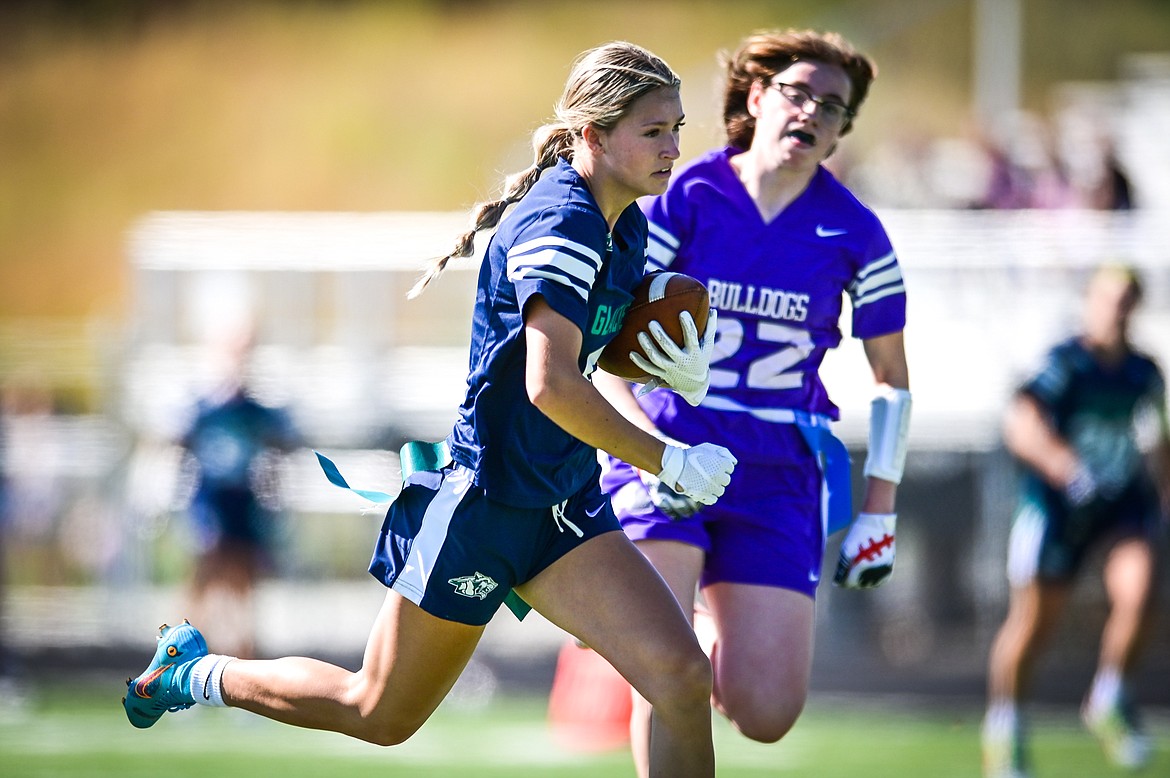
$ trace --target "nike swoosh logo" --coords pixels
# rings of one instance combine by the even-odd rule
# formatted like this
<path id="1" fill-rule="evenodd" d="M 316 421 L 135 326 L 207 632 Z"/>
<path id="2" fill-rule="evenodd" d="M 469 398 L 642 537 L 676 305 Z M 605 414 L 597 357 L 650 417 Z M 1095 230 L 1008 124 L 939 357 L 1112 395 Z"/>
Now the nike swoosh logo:
<path id="1" fill-rule="evenodd" d="M 139 697 L 145 699 L 151 699 L 152 695 L 148 692 L 148 687 L 162 675 L 167 670 L 174 665 L 171 663 L 158 668 L 149 675 L 141 679 L 135 684 L 134 693 Z"/>
<path id="2" fill-rule="evenodd" d="M 208 672 L 203 684 L 203 695 L 204 699 L 210 701 L 210 696 L 209 692 L 211 676 L 214 671 L 214 665 L 211 670 Z"/>
<path id="3" fill-rule="evenodd" d="M 819 574 L 811 570 L 808 575 L 809 581 L 813 583 L 818 583 L 820 578 Z"/>
<path id="4" fill-rule="evenodd" d="M 595 517 L 601 512 L 604 507 L 604 503 L 598 505 L 595 509 L 591 511 L 587 509 L 585 511 L 586 515 L 591 518 Z"/>
<path id="5" fill-rule="evenodd" d="M 843 229 L 827 228 L 823 225 L 818 224 L 816 228 L 816 233 L 818 237 L 831 237 L 843 235 L 847 233 L 847 230 Z"/>

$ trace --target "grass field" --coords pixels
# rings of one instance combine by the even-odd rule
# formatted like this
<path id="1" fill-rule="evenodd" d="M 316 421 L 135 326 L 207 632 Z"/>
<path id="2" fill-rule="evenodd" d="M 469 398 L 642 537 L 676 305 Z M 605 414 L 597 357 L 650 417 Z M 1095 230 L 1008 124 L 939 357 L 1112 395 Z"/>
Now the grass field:
<path id="1" fill-rule="evenodd" d="M 166 716 L 151 731 L 136 731 L 126 722 L 119 704 L 120 690 L 87 684 L 76 694 L 58 685 L 34 687 L 23 705 L 0 704 L 0 774 L 7 778 L 87 777 L 154 778 L 273 776 L 292 778 L 343 775 L 384 775 L 399 778 L 541 778 L 548 776 L 603 778 L 633 775 L 627 750 L 583 754 L 566 748 L 554 738 L 545 721 L 544 699 L 500 697 L 488 707 L 473 709 L 445 704 L 409 743 L 383 750 L 335 734 L 295 729 L 235 711 L 194 710 Z M 814 698 L 797 727 L 782 744 L 767 746 L 747 742 L 720 719 L 715 726 L 719 777 L 807 776 L 818 778 L 978 778 L 978 710 L 975 706 L 925 709 L 890 700 L 868 699 L 862 702 Z M 1061 708 L 1046 711 L 1034 717 L 1036 778 L 1094 778 L 1125 775 L 1106 765 L 1097 745 L 1077 724 L 1074 710 Z M 1170 774 L 1170 720 L 1164 712 L 1150 717 L 1151 730 L 1159 737 L 1157 756 L 1145 775 Z"/>

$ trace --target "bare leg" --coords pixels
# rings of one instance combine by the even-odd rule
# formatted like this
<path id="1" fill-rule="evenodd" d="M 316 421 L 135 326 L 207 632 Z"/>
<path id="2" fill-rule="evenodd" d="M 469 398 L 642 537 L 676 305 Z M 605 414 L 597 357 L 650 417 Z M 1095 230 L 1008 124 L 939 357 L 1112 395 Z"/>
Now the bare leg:
<path id="1" fill-rule="evenodd" d="M 257 548 L 244 542 L 222 540 L 199 557 L 190 590 L 190 614 L 194 623 L 200 624 L 205 635 L 226 654 L 243 658 L 255 657 L 253 598 L 259 565 Z"/>
<path id="2" fill-rule="evenodd" d="M 809 596 L 791 590 L 757 585 L 718 583 L 703 589 L 720 635 L 713 655 L 715 707 L 749 739 L 767 743 L 777 742 L 792 728 L 803 709 L 807 695 L 812 664 L 815 603 Z"/>
<path id="3" fill-rule="evenodd" d="M 1018 702 L 1026 689 L 1033 667 L 1046 639 L 1050 636 L 1067 601 L 1071 588 L 1068 583 L 1045 583 L 1034 581 L 1024 586 L 1012 588 L 1008 615 L 993 642 L 990 654 L 988 698 L 991 703 L 1007 701 Z"/>
<path id="4" fill-rule="evenodd" d="M 1103 629 L 1098 670 L 1114 669 L 1124 678 L 1131 670 L 1142 645 L 1151 608 L 1155 564 L 1153 551 L 1146 539 L 1132 538 L 1119 542 L 1108 555 L 1103 572 L 1103 578 L 1110 605 L 1110 614 Z"/>
<path id="5" fill-rule="evenodd" d="M 710 700 L 712 685 L 710 664 L 700 648 L 687 619 L 667 585 L 624 533 L 613 531 L 591 539 L 517 589 L 520 595 L 551 621 L 585 642 L 610 662 L 653 707 L 648 774 L 653 778 L 707 777 L 714 775 L 714 751 L 712 742 Z"/>
<path id="6" fill-rule="evenodd" d="M 391 590 L 370 633 L 361 670 L 355 673 L 318 660 L 294 657 L 271 660 L 235 660 L 225 667 L 222 682 L 224 700 L 232 705 L 284 723 L 339 732 L 383 746 L 404 742 L 427 720 L 452 687 L 472 655 L 484 628 L 443 620 L 426 613 Z"/>
<path id="7" fill-rule="evenodd" d="M 645 540 L 637 542 L 636 546 L 654 566 L 670 588 L 688 620 L 693 616 L 696 586 L 703 562 L 704 552 L 696 546 L 672 541 Z M 633 695 L 633 710 L 631 718 L 631 748 L 637 773 L 640 778 L 645 778 L 649 775 L 652 708 L 648 701 L 635 691 Z"/>

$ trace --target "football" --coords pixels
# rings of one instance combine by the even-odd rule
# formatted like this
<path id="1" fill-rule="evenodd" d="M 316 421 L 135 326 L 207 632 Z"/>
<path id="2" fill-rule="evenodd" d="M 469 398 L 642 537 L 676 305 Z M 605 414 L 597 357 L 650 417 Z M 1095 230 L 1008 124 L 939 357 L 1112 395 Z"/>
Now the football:
<path id="1" fill-rule="evenodd" d="M 689 311 L 694 319 L 700 338 L 704 335 L 709 313 L 709 296 L 706 287 L 698 280 L 682 273 L 663 271 L 646 274 L 634 292 L 634 297 L 627 311 L 620 330 L 600 354 L 598 365 L 602 370 L 634 383 L 645 383 L 651 379 L 630 360 L 629 353 L 634 352 L 646 356 L 637 340 L 638 333 L 647 331 L 650 321 L 657 321 L 673 341 L 682 346 L 684 342 L 683 329 L 678 316 L 684 311 Z"/>

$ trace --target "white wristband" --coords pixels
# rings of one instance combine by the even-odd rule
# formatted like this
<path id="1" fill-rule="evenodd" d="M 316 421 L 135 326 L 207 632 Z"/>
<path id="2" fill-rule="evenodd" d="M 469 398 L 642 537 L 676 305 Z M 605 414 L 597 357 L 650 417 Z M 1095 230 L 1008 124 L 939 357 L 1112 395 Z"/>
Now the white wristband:
<path id="1" fill-rule="evenodd" d="M 677 491 L 679 480 L 686 462 L 684 448 L 666 443 L 661 462 L 662 468 L 656 477 L 663 483 Z"/>
<path id="2" fill-rule="evenodd" d="M 911 393 L 907 390 L 883 385 L 873 400 L 871 406 L 868 449 L 864 469 L 865 476 L 878 478 L 898 484 L 902 478 L 907 450 L 911 405 Z"/>

